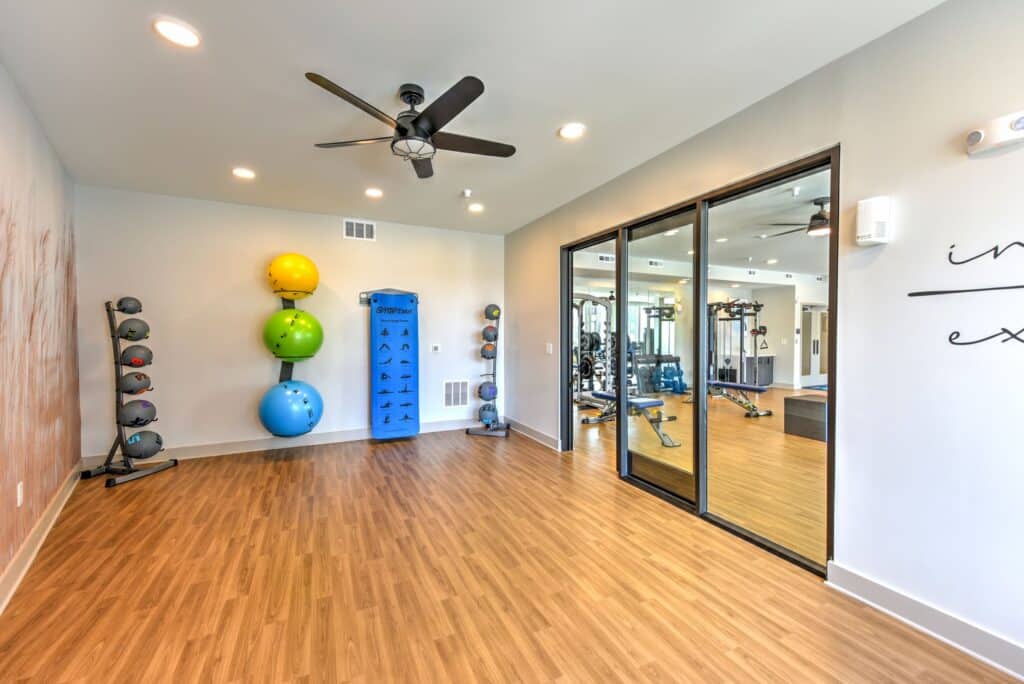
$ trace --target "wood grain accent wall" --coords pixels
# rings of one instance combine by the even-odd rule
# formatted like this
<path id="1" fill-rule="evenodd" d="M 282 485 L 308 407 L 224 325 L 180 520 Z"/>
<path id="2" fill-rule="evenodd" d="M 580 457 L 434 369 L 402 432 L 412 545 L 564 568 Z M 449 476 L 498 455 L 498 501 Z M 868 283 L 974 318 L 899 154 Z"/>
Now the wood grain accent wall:
<path id="1" fill-rule="evenodd" d="M 6 568 L 80 457 L 80 429 L 76 326 L 76 282 L 70 182 L 61 164 L 5 71 L 0 65 L 0 574 Z M 24 482 L 24 502 L 20 508 L 16 505 L 17 482 Z"/>

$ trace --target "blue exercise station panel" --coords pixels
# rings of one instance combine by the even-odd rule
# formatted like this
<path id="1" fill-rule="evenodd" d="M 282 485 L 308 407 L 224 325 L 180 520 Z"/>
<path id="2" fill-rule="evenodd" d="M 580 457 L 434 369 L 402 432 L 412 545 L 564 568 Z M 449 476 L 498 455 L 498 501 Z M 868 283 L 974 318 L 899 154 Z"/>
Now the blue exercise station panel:
<path id="1" fill-rule="evenodd" d="M 415 293 L 388 291 L 369 292 L 368 303 L 370 310 L 371 433 L 374 439 L 389 439 L 413 436 L 420 432 L 419 392 L 418 297 Z"/>

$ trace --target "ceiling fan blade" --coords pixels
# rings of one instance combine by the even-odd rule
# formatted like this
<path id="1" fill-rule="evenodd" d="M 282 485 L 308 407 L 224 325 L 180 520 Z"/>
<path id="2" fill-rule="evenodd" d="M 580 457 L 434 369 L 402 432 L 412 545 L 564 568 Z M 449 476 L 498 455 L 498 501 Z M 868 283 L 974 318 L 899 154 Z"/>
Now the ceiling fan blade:
<path id="1" fill-rule="evenodd" d="M 424 109 L 413 122 L 414 127 L 430 136 L 437 132 L 446 124 L 466 108 L 484 92 L 484 85 L 477 77 L 468 76 L 463 78 Z"/>
<path id="2" fill-rule="evenodd" d="M 389 142 L 393 140 L 392 136 L 384 137 L 344 141 L 323 143 L 314 144 L 316 148 L 327 149 L 351 146 L 357 146 L 383 142 Z"/>
<path id="3" fill-rule="evenodd" d="M 356 107 L 393 128 L 398 128 L 398 122 L 392 117 L 331 81 L 325 77 L 312 72 L 307 72 L 305 75 L 308 80 Z"/>
<path id="4" fill-rule="evenodd" d="M 427 159 L 419 159 L 411 161 L 418 177 L 422 179 L 429 178 L 433 175 L 433 169 L 431 160 Z"/>
<path id="5" fill-rule="evenodd" d="M 768 236 L 768 238 L 773 238 L 800 232 L 804 232 L 808 229 L 806 224 L 801 224 L 800 228 L 794 228 L 794 229 L 774 234 Z M 786 224 L 789 225 L 794 225 L 792 224 Z"/>
<path id="6" fill-rule="evenodd" d="M 431 137 L 436 148 L 472 154 L 502 157 L 509 157 L 515 154 L 516 148 L 508 144 L 455 134 L 443 132 L 437 132 Z"/>

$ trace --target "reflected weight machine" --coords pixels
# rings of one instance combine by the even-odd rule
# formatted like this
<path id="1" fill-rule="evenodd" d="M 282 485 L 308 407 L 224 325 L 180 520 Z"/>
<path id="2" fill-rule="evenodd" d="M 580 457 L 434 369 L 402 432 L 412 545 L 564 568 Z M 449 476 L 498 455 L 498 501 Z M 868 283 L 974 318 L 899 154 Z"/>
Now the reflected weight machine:
<path id="1" fill-rule="evenodd" d="M 721 396 L 744 409 L 746 416 L 753 418 L 771 415 L 771 411 L 759 408 L 749 394 L 759 394 L 765 392 L 771 380 L 766 378 L 763 384 L 759 374 L 761 365 L 758 361 L 759 352 L 768 348 L 766 337 L 767 327 L 760 324 L 759 317 L 764 305 L 756 301 L 752 302 L 734 300 L 726 302 L 716 302 L 708 305 L 708 391 L 710 396 Z M 748 355 L 747 340 L 749 334 L 752 340 L 750 348 L 752 361 L 748 366 Z M 733 366 L 733 358 L 738 360 Z"/>

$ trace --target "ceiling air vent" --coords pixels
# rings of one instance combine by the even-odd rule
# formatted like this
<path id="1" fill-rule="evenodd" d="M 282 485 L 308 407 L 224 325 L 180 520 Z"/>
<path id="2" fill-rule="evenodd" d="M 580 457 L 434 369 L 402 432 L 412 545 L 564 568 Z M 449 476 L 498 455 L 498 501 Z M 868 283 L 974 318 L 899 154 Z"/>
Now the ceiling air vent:
<path id="1" fill-rule="evenodd" d="M 444 407 L 461 407 L 468 406 L 469 401 L 468 380 L 444 381 Z"/>
<path id="2" fill-rule="evenodd" d="M 602 263 L 615 263 L 615 256 L 606 254 L 598 254 L 598 261 Z"/>
<path id="3" fill-rule="evenodd" d="M 664 268 L 664 261 L 659 259 L 648 259 L 647 265 L 652 268 Z"/>
<path id="4" fill-rule="evenodd" d="M 344 221 L 344 238 L 360 240 L 375 241 L 376 235 L 376 223 L 360 219 L 354 219 L 346 218 Z"/>

